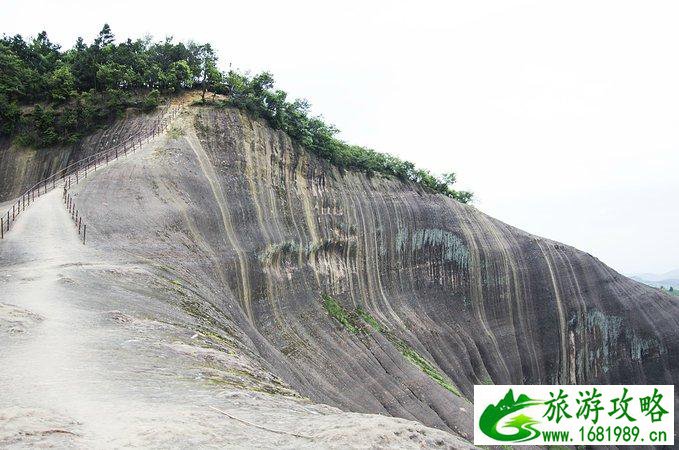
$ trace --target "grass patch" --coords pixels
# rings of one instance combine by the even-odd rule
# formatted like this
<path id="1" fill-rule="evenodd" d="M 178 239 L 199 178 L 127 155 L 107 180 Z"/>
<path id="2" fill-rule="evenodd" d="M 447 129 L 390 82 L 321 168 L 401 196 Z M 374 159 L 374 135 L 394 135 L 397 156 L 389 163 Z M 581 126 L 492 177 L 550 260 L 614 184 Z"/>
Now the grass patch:
<path id="1" fill-rule="evenodd" d="M 351 317 L 349 313 L 334 299 L 327 294 L 323 294 L 323 305 L 329 315 L 340 323 L 347 330 L 354 334 L 359 334 L 361 331 L 354 317 Z"/>
<path id="2" fill-rule="evenodd" d="M 184 135 L 185 134 L 184 129 L 174 125 L 168 130 L 169 136 L 173 139 L 177 139 Z"/>
<path id="3" fill-rule="evenodd" d="M 407 360 L 419 368 L 433 380 L 446 389 L 457 396 L 461 396 L 461 394 L 457 387 L 434 367 L 433 364 L 423 357 L 415 350 L 403 341 L 395 338 L 391 341 Z"/>
<path id="4" fill-rule="evenodd" d="M 399 351 L 407 361 L 416 366 L 434 381 L 444 388 L 457 396 L 461 396 L 460 390 L 444 375 L 435 368 L 435 366 L 404 341 L 395 336 L 387 327 L 382 324 L 363 308 L 359 306 L 353 311 L 348 311 L 333 298 L 326 294 L 322 294 L 322 298 L 324 307 L 330 316 L 336 320 L 348 331 L 354 334 L 368 334 L 365 324 L 369 325 L 373 330 L 384 335 Z"/>
<path id="5" fill-rule="evenodd" d="M 356 314 L 375 330 L 375 331 L 380 332 L 386 331 L 384 327 L 371 315 L 360 306 L 356 307 Z"/>

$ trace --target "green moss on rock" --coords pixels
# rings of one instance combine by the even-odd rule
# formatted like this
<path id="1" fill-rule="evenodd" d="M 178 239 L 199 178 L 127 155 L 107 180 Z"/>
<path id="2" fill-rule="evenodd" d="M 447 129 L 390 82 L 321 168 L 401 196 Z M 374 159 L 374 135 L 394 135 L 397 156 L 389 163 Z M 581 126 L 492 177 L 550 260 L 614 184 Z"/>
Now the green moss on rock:
<path id="1" fill-rule="evenodd" d="M 399 351 L 407 361 L 416 366 L 429 377 L 445 389 L 458 396 L 461 396 L 459 389 L 444 375 L 436 369 L 434 365 L 403 340 L 395 336 L 387 327 L 382 324 L 362 307 L 358 306 L 354 311 L 348 311 L 333 298 L 326 294 L 322 294 L 322 298 L 324 307 L 330 316 L 336 320 L 348 331 L 354 334 L 367 334 L 369 329 L 365 325 L 369 325 L 374 331 L 383 334 Z"/>

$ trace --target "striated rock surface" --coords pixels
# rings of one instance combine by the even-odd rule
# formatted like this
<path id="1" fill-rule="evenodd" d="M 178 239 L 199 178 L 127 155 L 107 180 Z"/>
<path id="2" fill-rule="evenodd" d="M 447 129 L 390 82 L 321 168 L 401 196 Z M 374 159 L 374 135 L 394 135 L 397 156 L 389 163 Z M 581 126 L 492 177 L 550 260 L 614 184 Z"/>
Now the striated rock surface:
<path id="1" fill-rule="evenodd" d="M 286 135 L 233 109 L 187 108 L 162 141 L 154 141 L 133 158 L 111 165 L 71 190 L 88 225 L 88 248 L 113 260 L 133 261 L 138 270 L 97 277 L 96 285 L 105 298 L 115 296 L 115 309 L 108 307 L 106 319 L 129 328 L 150 326 L 133 312 L 148 299 L 163 305 L 213 343 L 208 349 L 166 339 L 161 349 L 183 359 L 209 361 L 209 369 L 200 369 L 200 378 L 287 398 L 303 397 L 353 412 L 382 414 L 416 421 L 471 441 L 473 384 L 544 383 L 675 383 L 679 378 L 679 305 L 675 298 L 620 275 L 592 256 L 565 245 L 534 236 L 486 216 L 478 210 L 395 179 L 340 170 L 293 144 Z M 155 320 L 159 306 L 143 316 Z"/>
<path id="2" fill-rule="evenodd" d="M 125 250 L 164 264 L 176 276 L 200 288 L 202 296 L 190 296 L 186 301 L 200 309 L 208 306 L 215 321 L 228 317 L 243 335 L 242 340 L 294 389 L 311 399 L 354 411 L 386 414 L 415 420 L 471 439 L 471 403 L 474 383 L 675 383 L 679 374 L 679 308 L 676 299 L 621 276 L 587 253 L 531 235 L 489 217 L 473 208 L 393 179 L 340 170 L 296 147 L 286 135 L 231 109 L 194 108 L 184 114 L 167 146 L 157 149 L 134 171 L 107 172 L 98 182 L 83 186 L 81 194 L 86 215 L 97 224 L 96 245 L 115 251 Z M 329 314 L 324 294 L 348 321 L 349 327 Z M 109 207 L 97 208 L 103 200 Z"/>
<path id="3" fill-rule="evenodd" d="M 40 149 L 20 146 L 12 143 L 6 138 L 0 137 L 0 202 L 16 198 L 40 181 L 59 171 L 67 166 L 102 150 L 109 148 L 134 136 L 145 135 L 144 127 L 161 114 L 160 110 L 149 114 L 137 114 L 129 111 L 124 117 L 117 120 L 110 126 L 100 130 L 86 137 L 77 143 L 69 146 L 63 146 Z"/>

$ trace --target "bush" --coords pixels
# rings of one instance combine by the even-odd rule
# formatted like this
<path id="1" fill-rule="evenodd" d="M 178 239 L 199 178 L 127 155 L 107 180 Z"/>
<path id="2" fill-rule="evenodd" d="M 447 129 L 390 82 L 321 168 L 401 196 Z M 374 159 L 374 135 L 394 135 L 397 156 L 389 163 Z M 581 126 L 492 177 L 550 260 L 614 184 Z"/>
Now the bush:
<path id="1" fill-rule="evenodd" d="M 21 113 L 16 102 L 10 102 L 4 94 L 0 94 L 0 134 L 10 135 L 14 134 L 17 129 L 21 119 Z"/>
<path id="2" fill-rule="evenodd" d="M 154 43 L 147 39 L 130 40 L 117 44 L 109 25 L 104 25 L 97 38 L 88 46 L 80 37 L 73 48 L 64 52 L 42 32 L 27 42 L 19 35 L 0 38 L 0 133 L 11 136 L 21 132 L 21 143 L 43 146 L 73 142 L 98 125 L 120 114 L 127 108 L 136 106 L 148 111 L 159 106 L 161 92 L 171 93 L 187 88 L 200 87 L 202 103 L 206 103 L 206 91 L 228 95 L 228 104 L 268 121 L 271 126 L 284 131 L 302 146 L 339 167 L 360 170 L 370 175 L 380 174 L 415 183 L 430 191 L 440 193 L 466 203 L 472 199 L 472 193 L 453 189 L 454 175 L 436 176 L 392 155 L 379 153 L 364 147 L 348 144 L 336 138 L 338 130 L 319 117 L 311 116 L 308 102 L 302 100 L 288 101 L 285 91 L 274 89 L 274 77 L 266 71 L 251 77 L 234 71 L 223 74 L 216 68 L 217 56 L 210 44 L 173 43 L 171 38 Z M 31 115 L 23 119 L 18 106 L 43 101 L 48 105 L 36 107 Z M 149 93 L 139 102 L 142 92 Z"/>
<path id="3" fill-rule="evenodd" d="M 143 104 L 143 108 L 146 112 L 154 109 L 158 107 L 160 103 L 160 93 L 156 88 L 149 92 L 149 93 L 144 100 Z"/>
<path id="4" fill-rule="evenodd" d="M 309 103 L 303 100 L 287 101 L 287 93 L 274 89 L 274 80 L 271 74 L 264 72 L 251 78 L 246 75 L 232 71 L 227 74 L 225 81 L 229 95 L 228 104 L 248 112 L 255 117 L 264 118 L 272 127 L 285 131 L 291 138 L 317 155 L 342 168 L 349 168 L 363 171 L 370 175 L 377 173 L 413 182 L 430 191 L 440 193 L 464 203 L 470 202 L 474 196 L 471 192 L 454 190 L 452 187 L 457 180 L 452 172 L 438 177 L 425 170 L 416 168 L 414 164 L 392 155 L 379 153 L 371 149 L 346 143 L 334 137 L 338 131 L 334 126 L 327 124 L 319 117 L 310 116 Z"/>

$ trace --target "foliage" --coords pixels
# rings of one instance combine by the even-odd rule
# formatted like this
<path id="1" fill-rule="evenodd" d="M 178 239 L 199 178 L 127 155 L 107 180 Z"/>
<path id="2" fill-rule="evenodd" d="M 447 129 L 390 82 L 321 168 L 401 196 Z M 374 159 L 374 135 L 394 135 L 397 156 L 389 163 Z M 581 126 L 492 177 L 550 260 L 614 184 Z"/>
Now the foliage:
<path id="1" fill-rule="evenodd" d="M 72 48 L 64 51 L 49 40 L 46 31 L 27 41 L 21 35 L 3 36 L 0 41 L 0 134 L 18 138 L 18 142 L 27 145 L 44 146 L 74 142 L 84 133 L 120 114 L 124 110 L 131 107 L 150 110 L 158 106 L 162 95 L 196 87 L 215 89 L 222 78 L 216 67 L 216 55 L 208 44 L 174 43 L 171 37 L 159 42 L 153 42 L 148 38 L 117 42 L 109 25 L 105 25 L 90 45 L 79 37 Z"/>
<path id="2" fill-rule="evenodd" d="M 356 322 L 337 301 L 325 293 L 322 297 L 323 299 L 323 305 L 330 316 L 336 320 L 346 329 L 352 333 L 357 334 L 361 332 L 360 328 L 356 326 Z"/>
<path id="3" fill-rule="evenodd" d="M 53 102 L 64 102 L 72 96 L 75 88 L 75 78 L 69 66 L 63 65 L 53 71 L 48 80 L 49 94 Z"/>
<path id="4" fill-rule="evenodd" d="M 361 319 L 375 331 L 384 335 L 387 339 L 403 356 L 408 361 L 417 367 L 434 381 L 444 388 L 457 396 L 461 396 L 459 389 L 429 361 L 423 357 L 412 347 L 406 342 L 398 337 L 390 330 L 376 319 L 362 307 L 358 306 L 354 312 L 350 312 L 346 310 L 334 299 L 327 294 L 323 294 L 323 305 L 329 315 L 337 320 L 342 326 L 353 334 L 366 335 L 368 330 L 362 322 L 361 324 Z"/>
<path id="5" fill-rule="evenodd" d="M 385 327 L 384 327 L 370 314 L 362 307 L 358 306 L 356 310 L 357 315 L 362 319 L 376 331 L 381 332 L 386 331 Z"/>
<path id="6" fill-rule="evenodd" d="M 296 141 L 312 152 L 340 167 L 361 170 L 369 174 L 379 173 L 383 175 L 390 176 L 413 182 L 429 190 L 443 194 L 464 203 L 470 202 L 473 196 L 472 192 L 454 190 L 452 186 L 456 180 L 455 173 L 450 173 L 437 177 L 427 170 L 415 168 L 414 164 L 392 155 L 380 153 L 368 148 L 348 144 L 334 137 L 338 131 L 335 127 L 324 122 L 323 118 L 311 116 L 309 103 L 304 100 L 287 101 L 287 94 L 283 91 L 274 89 L 274 79 L 270 73 L 264 72 L 251 77 L 231 70 L 225 77 L 225 83 L 228 94 L 227 104 L 244 110 L 256 117 L 264 118 L 273 127 L 284 131 Z"/>
<path id="7" fill-rule="evenodd" d="M 197 88 L 201 90 L 201 103 L 206 104 L 206 92 L 228 95 L 226 104 L 240 108 L 255 116 L 267 120 L 274 128 L 285 131 L 290 137 L 310 151 L 342 168 L 354 169 L 413 182 L 432 192 L 437 192 L 466 203 L 472 199 L 472 193 L 453 189 L 456 178 L 452 173 L 438 177 L 426 170 L 417 168 L 410 162 L 360 146 L 347 144 L 336 137 L 338 130 L 320 117 L 311 116 L 309 103 L 304 100 L 288 101 L 286 92 L 274 88 L 274 78 L 268 71 L 252 76 L 234 71 L 222 74 L 217 67 L 217 54 L 209 43 L 174 43 L 171 37 L 156 43 L 149 38 L 117 42 L 111 29 L 106 23 L 90 45 L 79 37 L 73 47 L 65 51 L 50 41 L 45 31 L 28 40 L 19 35 L 1 37 L 0 46 L 0 134 L 19 137 L 21 144 L 43 146 L 73 142 L 93 128 L 115 117 L 130 106 L 149 111 L 159 105 L 161 95 L 175 93 L 184 89 Z M 21 110 L 30 111 L 29 105 L 36 105 L 32 111 L 22 115 Z"/>
<path id="8" fill-rule="evenodd" d="M 148 111 L 156 108 L 160 103 L 160 92 L 156 88 L 149 92 L 149 93 L 144 100 L 143 109 Z"/>
<path id="9" fill-rule="evenodd" d="M 392 342 L 409 362 L 418 367 L 433 380 L 444 388 L 457 396 L 461 396 L 460 391 L 426 359 L 405 342 L 401 340 L 396 340 Z"/>

